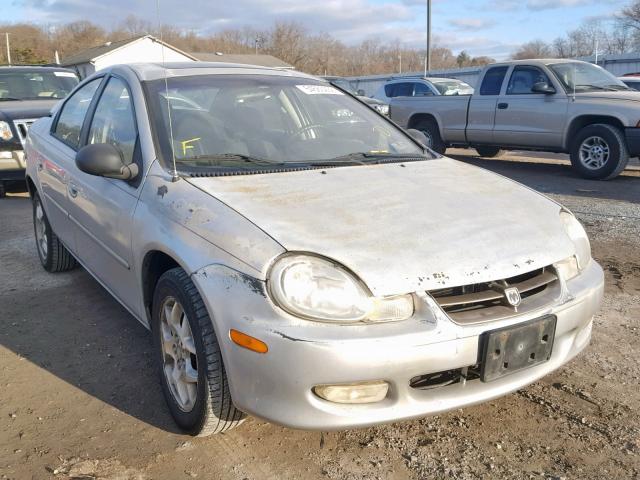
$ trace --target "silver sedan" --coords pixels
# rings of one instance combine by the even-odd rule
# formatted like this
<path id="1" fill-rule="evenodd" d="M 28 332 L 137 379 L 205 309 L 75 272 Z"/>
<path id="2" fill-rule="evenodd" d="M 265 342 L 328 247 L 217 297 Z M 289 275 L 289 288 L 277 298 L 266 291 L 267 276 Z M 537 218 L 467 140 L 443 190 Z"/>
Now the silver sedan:
<path id="1" fill-rule="evenodd" d="M 299 73 L 235 65 L 191 63 L 185 64 L 114 66 L 83 81 L 52 114 L 32 125 L 27 144 L 27 179 L 32 198 L 37 252 L 46 271 L 61 272 L 80 264 L 152 332 L 160 377 L 169 410 L 180 427 L 193 434 L 206 435 L 231 429 L 248 413 L 287 426 L 309 429 L 338 429 L 415 418 L 486 401 L 525 386 L 563 365 L 587 346 L 603 290 L 603 272 L 592 258 L 585 230 L 568 210 L 532 190 L 492 173 L 435 154 L 424 147 L 417 132 L 404 132 L 383 116 L 320 79 Z"/>

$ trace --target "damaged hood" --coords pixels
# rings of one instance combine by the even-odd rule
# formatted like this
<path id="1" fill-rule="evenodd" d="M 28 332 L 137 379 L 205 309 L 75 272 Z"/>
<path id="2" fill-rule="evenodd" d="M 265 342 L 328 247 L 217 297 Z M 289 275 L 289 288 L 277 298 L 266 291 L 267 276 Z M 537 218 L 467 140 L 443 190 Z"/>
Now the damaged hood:
<path id="1" fill-rule="evenodd" d="M 485 170 L 446 158 L 436 160 L 279 173 L 187 179 L 194 185 L 220 200 L 258 226 L 288 250 L 312 252 L 334 259 L 355 272 L 376 295 L 390 295 L 502 279 L 539 268 L 568 257 L 574 253 L 574 246 L 565 233 L 559 217 L 560 206 L 529 189 Z"/>

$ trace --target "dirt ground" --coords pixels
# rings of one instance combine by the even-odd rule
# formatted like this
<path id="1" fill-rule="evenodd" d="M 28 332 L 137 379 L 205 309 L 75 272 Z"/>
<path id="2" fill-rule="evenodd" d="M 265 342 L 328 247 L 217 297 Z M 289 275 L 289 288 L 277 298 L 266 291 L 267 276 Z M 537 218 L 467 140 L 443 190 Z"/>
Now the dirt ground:
<path id="1" fill-rule="evenodd" d="M 509 156 L 501 160 L 479 160 L 462 151 L 452 151 L 457 158 L 475 163 L 527 184 L 564 203 L 578 215 L 590 233 L 594 256 L 606 270 L 606 294 L 602 310 L 596 318 L 592 345 L 574 361 L 534 385 L 493 402 L 424 419 L 352 431 L 319 433 L 286 429 L 251 418 L 233 432 L 198 440 L 178 433 L 167 412 L 152 361 L 150 335 L 82 269 L 59 275 L 46 274 L 39 265 L 33 240 L 30 203 L 23 194 L 0 201 L 0 479 L 190 479 L 418 479 L 449 478 L 640 479 L 640 169 L 635 168 L 609 183 L 579 180 L 558 157 Z"/>

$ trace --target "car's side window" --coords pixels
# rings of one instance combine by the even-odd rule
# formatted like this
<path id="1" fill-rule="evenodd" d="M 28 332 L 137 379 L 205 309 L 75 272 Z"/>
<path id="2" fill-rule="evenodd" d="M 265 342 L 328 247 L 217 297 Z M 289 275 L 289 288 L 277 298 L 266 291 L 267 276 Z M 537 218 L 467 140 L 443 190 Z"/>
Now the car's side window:
<path id="1" fill-rule="evenodd" d="M 57 138 L 68 145 L 72 148 L 77 149 L 80 142 L 80 136 L 84 120 L 92 100 L 93 96 L 101 82 L 103 78 L 98 78 L 83 86 L 72 95 L 64 104 L 57 120 L 53 134 Z"/>
<path id="2" fill-rule="evenodd" d="M 122 152 L 125 165 L 132 163 L 137 135 L 137 131 L 134 112 L 128 88 L 122 80 L 116 77 L 111 77 L 108 82 L 98 102 L 91 124 L 87 141 L 88 144 L 105 143 L 112 144 Z"/>
<path id="3" fill-rule="evenodd" d="M 395 95 L 395 90 L 396 84 L 387 84 L 389 85 L 385 85 L 384 89 L 385 91 L 385 95 L 389 98 L 393 98 Z"/>
<path id="4" fill-rule="evenodd" d="M 533 94 L 532 89 L 534 84 L 542 82 L 551 85 L 551 83 L 548 77 L 543 71 L 536 67 L 532 66 L 516 66 L 513 70 L 507 88 L 507 95 Z"/>
<path id="5" fill-rule="evenodd" d="M 501 87 L 507 72 L 508 66 L 491 67 L 486 73 L 483 79 L 480 90 L 480 95 L 500 95 Z"/>
<path id="6" fill-rule="evenodd" d="M 409 97 L 413 96 L 413 82 L 403 82 L 395 84 L 394 97 Z"/>
<path id="7" fill-rule="evenodd" d="M 430 96 L 434 95 L 433 91 L 426 85 L 422 83 L 415 83 L 414 86 L 414 96 Z"/>

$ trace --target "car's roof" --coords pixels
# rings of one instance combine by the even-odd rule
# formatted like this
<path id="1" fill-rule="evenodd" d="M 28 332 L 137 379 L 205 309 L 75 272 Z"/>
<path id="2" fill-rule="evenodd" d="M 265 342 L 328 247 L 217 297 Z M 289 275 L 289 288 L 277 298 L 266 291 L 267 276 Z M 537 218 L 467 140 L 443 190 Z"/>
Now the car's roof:
<path id="1" fill-rule="evenodd" d="M 19 65 L 12 66 L 4 65 L 0 67 L 0 72 L 13 71 L 31 72 L 46 71 L 63 71 L 75 73 L 73 70 L 61 67 L 51 66 Z"/>
<path id="2" fill-rule="evenodd" d="M 107 70 L 115 70 L 126 68 L 132 69 L 141 81 L 147 81 L 160 79 L 168 77 L 203 75 L 236 74 L 237 75 L 271 75 L 317 79 L 317 78 L 300 72 L 284 69 L 242 64 L 237 64 L 217 62 L 201 62 L 180 62 L 154 63 L 135 63 L 124 65 L 116 65 L 108 68 Z"/>
<path id="3" fill-rule="evenodd" d="M 455 78 L 443 77 L 404 77 L 400 78 L 395 78 L 388 81 L 387 83 L 409 82 L 414 81 L 426 81 L 434 83 L 448 81 L 452 81 L 463 82 L 463 81 Z"/>
<path id="4" fill-rule="evenodd" d="M 486 67 L 500 66 L 519 65 L 523 64 L 528 65 L 547 65 L 563 63 L 576 63 L 589 64 L 591 63 L 578 60 L 562 58 L 548 58 L 544 59 L 533 59 L 511 60 L 486 65 Z"/>

